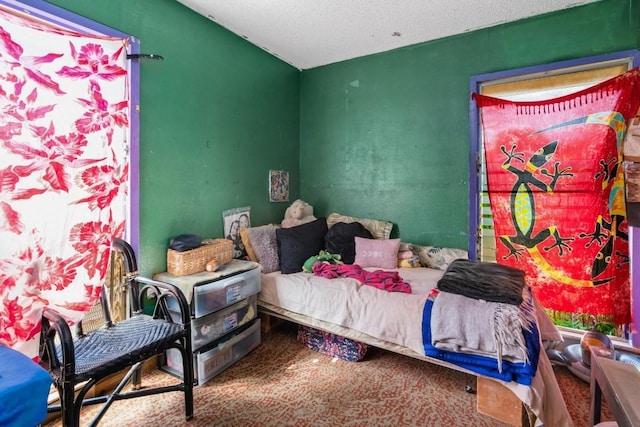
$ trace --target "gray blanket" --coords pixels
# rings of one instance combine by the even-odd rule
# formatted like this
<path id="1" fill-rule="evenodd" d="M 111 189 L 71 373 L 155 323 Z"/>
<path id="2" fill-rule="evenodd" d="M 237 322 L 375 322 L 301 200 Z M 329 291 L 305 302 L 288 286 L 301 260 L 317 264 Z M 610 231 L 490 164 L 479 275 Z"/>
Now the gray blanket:
<path id="1" fill-rule="evenodd" d="M 498 362 L 498 369 L 501 370 L 503 360 L 519 363 L 529 363 L 529 358 L 522 328 L 529 328 L 535 317 L 526 310 L 521 310 L 518 306 L 481 300 L 447 292 L 440 291 L 434 301 L 431 316 L 431 323 L 432 345 L 442 350 L 467 353 L 497 358 Z"/>

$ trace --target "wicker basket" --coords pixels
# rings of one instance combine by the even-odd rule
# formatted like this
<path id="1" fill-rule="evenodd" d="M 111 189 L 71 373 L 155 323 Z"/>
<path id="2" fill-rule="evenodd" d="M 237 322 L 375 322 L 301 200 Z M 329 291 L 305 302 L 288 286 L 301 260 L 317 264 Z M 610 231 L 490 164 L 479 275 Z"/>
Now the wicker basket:
<path id="1" fill-rule="evenodd" d="M 227 239 L 219 238 L 205 240 L 203 245 L 197 248 L 187 251 L 180 252 L 168 248 L 167 255 L 167 273 L 177 276 L 182 276 L 197 273 L 204 271 L 207 263 L 215 258 L 221 266 L 231 261 L 233 257 L 233 242 Z"/>

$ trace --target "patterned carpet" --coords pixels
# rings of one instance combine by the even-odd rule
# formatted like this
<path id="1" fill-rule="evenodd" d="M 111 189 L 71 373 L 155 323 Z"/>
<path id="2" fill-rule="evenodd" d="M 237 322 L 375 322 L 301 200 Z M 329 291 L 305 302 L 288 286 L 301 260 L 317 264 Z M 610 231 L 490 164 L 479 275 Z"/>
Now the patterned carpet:
<path id="1" fill-rule="evenodd" d="M 205 384 L 194 388 L 195 418 L 188 423 L 184 421 L 182 393 L 169 393 L 114 403 L 101 422 L 100 427 L 170 427 L 177 426 L 200 427 L 208 426 L 231 427 L 262 426 L 328 427 L 415 426 L 453 427 L 457 426 L 498 427 L 507 425 L 476 412 L 476 395 L 464 392 L 467 385 L 475 386 L 475 377 L 436 365 L 377 349 L 371 348 L 362 362 L 348 362 L 331 358 L 308 349 L 297 341 L 295 325 L 283 324 L 263 336 L 261 345 L 235 364 Z M 578 379 L 564 367 L 556 367 L 556 374 L 576 427 L 587 427 L 589 408 L 589 385 Z M 161 371 L 153 371 L 144 377 L 143 384 L 168 382 L 173 378 Z M 96 408 L 85 408 L 81 422 L 84 426 L 89 422 Z M 46 427 L 61 427 L 61 422 L 50 422 Z M 613 419 L 604 407 L 603 420 Z"/>

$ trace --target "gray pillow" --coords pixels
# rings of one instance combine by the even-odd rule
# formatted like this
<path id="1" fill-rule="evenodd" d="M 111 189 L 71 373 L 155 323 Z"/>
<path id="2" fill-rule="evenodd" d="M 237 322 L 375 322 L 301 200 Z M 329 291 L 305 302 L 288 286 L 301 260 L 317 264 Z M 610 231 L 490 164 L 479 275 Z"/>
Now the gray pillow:
<path id="1" fill-rule="evenodd" d="M 275 225 L 273 226 L 266 226 L 247 229 L 252 248 L 258 261 L 262 266 L 264 273 L 270 273 L 279 270 L 279 261 L 276 237 L 276 230 L 280 227 Z"/>

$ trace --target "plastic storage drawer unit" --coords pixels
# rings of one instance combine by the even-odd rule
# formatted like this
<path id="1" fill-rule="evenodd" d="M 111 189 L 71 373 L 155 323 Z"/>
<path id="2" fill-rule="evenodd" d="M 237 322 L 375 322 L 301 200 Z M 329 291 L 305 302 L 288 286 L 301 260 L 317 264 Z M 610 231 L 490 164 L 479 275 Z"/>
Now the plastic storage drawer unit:
<path id="1" fill-rule="evenodd" d="M 202 385 L 226 369 L 259 345 L 261 341 L 260 319 L 256 318 L 248 327 L 240 329 L 232 333 L 204 348 L 194 353 L 194 379 L 198 385 Z M 181 377 L 183 376 L 181 357 L 180 352 L 174 348 L 165 353 L 165 363 L 162 369 L 174 375 Z"/>
<path id="2" fill-rule="evenodd" d="M 198 318 L 222 309 L 232 304 L 258 293 L 260 290 L 260 268 L 254 268 L 249 270 L 232 275 L 222 277 L 207 281 L 202 281 L 203 274 L 190 276 L 182 276 L 176 277 L 163 273 L 155 275 L 154 279 L 166 282 L 171 283 L 182 288 L 189 285 L 192 286 L 192 294 L 190 304 L 192 316 Z M 170 300 L 169 305 L 170 309 L 177 310 L 176 303 Z M 194 283 L 184 284 L 193 279 Z"/>

